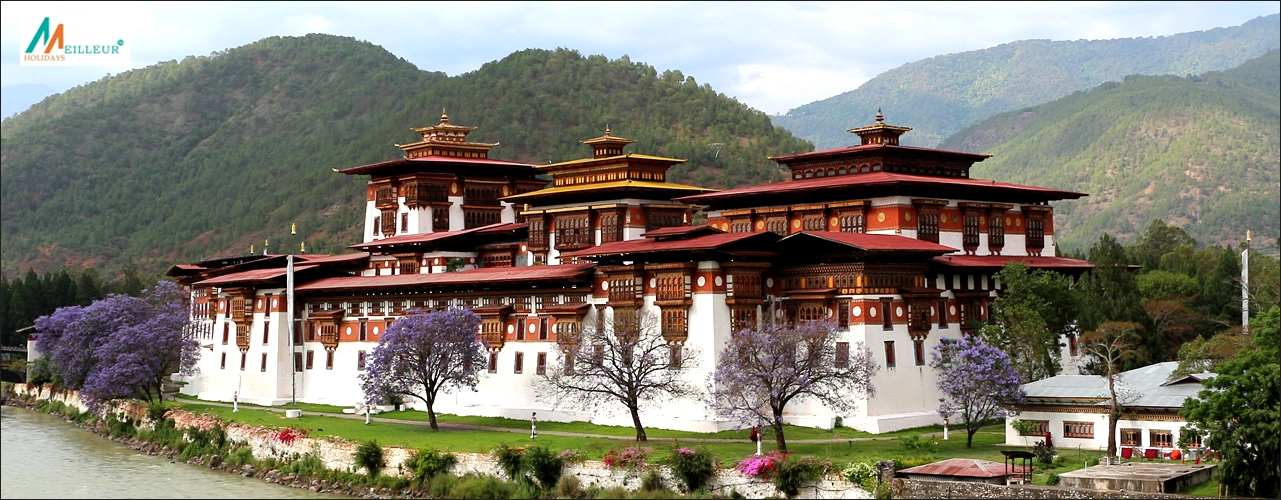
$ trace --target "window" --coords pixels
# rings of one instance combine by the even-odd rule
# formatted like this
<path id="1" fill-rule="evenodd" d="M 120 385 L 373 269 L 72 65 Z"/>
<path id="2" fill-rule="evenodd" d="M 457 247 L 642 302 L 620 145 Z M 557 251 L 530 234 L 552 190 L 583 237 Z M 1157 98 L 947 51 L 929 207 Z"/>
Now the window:
<path id="1" fill-rule="evenodd" d="M 1120 444 L 1124 446 L 1142 446 L 1142 434 L 1141 429 L 1121 429 L 1120 434 Z"/>
<path id="2" fill-rule="evenodd" d="M 449 231 L 449 206 L 434 206 L 431 208 L 432 216 L 432 231 L 437 232 L 444 232 Z"/>
<path id="3" fill-rule="evenodd" d="M 602 244 L 612 242 L 623 240 L 623 224 L 620 224 L 620 215 L 613 213 L 600 215 L 601 235 L 600 239 Z"/>
<path id="4" fill-rule="evenodd" d="M 682 348 L 681 344 L 672 343 L 674 344 L 669 344 L 670 353 L 668 369 L 680 370 L 682 366 Z"/>
<path id="5" fill-rule="evenodd" d="M 314 350 L 306 350 L 306 356 L 305 369 L 309 370 L 313 368 L 314 354 Z"/>
<path id="6" fill-rule="evenodd" d="M 381 224 L 381 218 L 376 216 L 373 220 L 372 229 L 372 235 L 377 236 L 379 228 Z"/>
<path id="7" fill-rule="evenodd" d="M 893 317 L 891 308 L 892 304 L 890 300 L 881 300 L 881 309 L 883 325 L 883 330 L 893 330 Z"/>
<path id="8" fill-rule="evenodd" d="M 267 345 L 269 341 L 270 321 L 264 321 L 263 326 L 263 333 L 262 344 Z"/>
<path id="9" fill-rule="evenodd" d="M 303 356 L 301 352 L 293 352 L 293 358 L 294 372 L 301 372 L 303 369 Z"/>
<path id="10" fill-rule="evenodd" d="M 838 302 L 837 313 L 837 321 L 838 327 L 845 328 L 849 327 L 850 311 L 850 301 L 846 300 L 842 300 Z"/>
<path id="11" fill-rule="evenodd" d="M 267 369 L 267 365 L 268 357 L 267 353 L 263 353 L 261 357 L 261 362 L 260 371 L 265 372 Z"/>
<path id="12" fill-rule="evenodd" d="M 604 354 L 604 346 L 599 344 L 593 346 L 593 363 L 599 364 L 603 362 Z"/>
<path id="13" fill-rule="evenodd" d="M 409 217 L 409 213 L 401 213 L 401 228 L 400 232 L 404 233 L 408 233 Z"/>
<path id="14" fill-rule="evenodd" d="M 915 361 L 915 366 L 921 366 L 925 365 L 925 358 L 924 339 L 915 339 L 913 342 Z"/>
<path id="15" fill-rule="evenodd" d="M 849 213 L 841 216 L 839 220 L 840 226 L 840 232 L 853 233 L 864 233 L 866 228 L 865 229 L 864 217 L 862 213 Z"/>
<path id="16" fill-rule="evenodd" d="M 316 324 L 313 322 L 308 322 L 306 326 L 306 340 L 315 342 L 316 338 Z"/>
<path id="17" fill-rule="evenodd" d="M 498 369 L 498 353 L 494 352 L 489 352 L 488 369 L 488 373 L 496 373 Z"/>
<path id="18" fill-rule="evenodd" d="M 1068 334 L 1069 348 L 1069 352 L 1071 356 L 1078 356 L 1078 349 L 1077 340 L 1075 334 Z"/>
<path id="19" fill-rule="evenodd" d="M 1064 422 L 1063 427 L 1064 427 L 1063 436 L 1070 438 L 1083 438 L 1092 439 L 1094 435 L 1093 428 L 1094 424 L 1091 422 Z"/>
<path id="20" fill-rule="evenodd" d="M 574 364 L 576 353 L 574 350 L 570 350 L 564 353 L 564 372 L 566 375 L 570 375 L 574 373 Z"/>
<path id="21" fill-rule="evenodd" d="M 1189 432 L 1190 434 L 1187 438 L 1188 444 L 1187 442 L 1188 447 L 1193 448 L 1203 448 L 1203 437 L 1199 434 L 1193 433 L 1185 428 L 1182 432 Z"/>
<path id="22" fill-rule="evenodd" d="M 1044 247 L 1044 221 L 1039 214 L 1033 214 L 1036 216 L 1030 215 L 1026 220 L 1026 243 L 1028 255 L 1039 256 Z"/>
<path id="23" fill-rule="evenodd" d="M 547 356 L 546 353 L 539 352 L 537 356 L 536 375 L 545 375 L 546 371 Z"/>
<path id="24" fill-rule="evenodd" d="M 523 353 L 516 351 L 514 359 L 514 369 L 513 373 L 518 374 L 523 373 Z"/>
<path id="25" fill-rule="evenodd" d="M 849 342 L 837 342 L 836 345 L 835 362 L 835 366 L 839 368 L 845 368 L 849 366 L 850 345 Z"/>
<path id="26" fill-rule="evenodd" d="M 546 250 L 548 243 L 547 225 L 546 221 L 540 218 L 536 219 L 527 219 L 528 227 L 528 247 L 532 250 Z"/>
<path id="27" fill-rule="evenodd" d="M 1033 420 L 1028 422 L 1033 423 L 1033 429 L 1030 435 L 1037 436 L 1043 436 L 1049 433 L 1049 420 Z"/>
<path id="28" fill-rule="evenodd" d="M 962 230 L 963 246 L 967 254 L 972 253 L 978 248 L 980 241 L 980 221 L 977 213 L 967 211 L 962 218 L 963 226 Z"/>
<path id="29" fill-rule="evenodd" d="M 364 371 L 366 366 L 366 351 L 358 351 L 358 355 L 357 366 L 358 371 Z"/>
<path id="30" fill-rule="evenodd" d="M 516 340 L 520 341 L 525 340 L 526 330 L 527 332 L 530 324 L 531 326 L 533 320 L 528 319 L 524 322 L 518 322 L 516 330 Z"/>
<path id="31" fill-rule="evenodd" d="M 948 313 L 947 304 L 946 300 L 942 300 L 937 302 L 938 324 L 940 328 L 948 328 Z"/>
<path id="32" fill-rule="evenodd" d="M 549 336 L 549 318 L 545 317 L 539 318 L 538 336 L 539 340 L 548 340 Z"/>
<path id="33" fill-rule="evenodd" d="M 242 353 L 241 355 L 240 366 L 240 370 L 243 371 L 246 369 L 247 359 L 247 353 Z"/>
<path id="34" fill-rule="evenodd" d="M 303 342 L 303 327 L 300 321 L 295 321 L 293 326 L 292 337 L 294 345 L 301 345 Z"/>
<path id="35" fill-rule="evenodd" d="M 396 233 L 397 220 L 395 216 L 396 214 L 396 209 L 392 208 L 393 209 L 383 209 L 381 217 L 381 231 L 384 236 L 390 237 Z"/>
<path id="36" fill-rule="evenodd" d="M 362 320 L 359 324 L 359 330 L 358 337 L 359 341 L 367 341 L 368 337 L 368 326 L 367 322 Z"/>
<path id="37" fill-rule="evenodd" d="M 885 341 L 886 368 L 893 368 L 896 366 L 895 359 L 894 345 L 894 341 Z"/>
<path id="38" fill-rule="evenodd" d="M 222 344 L 227 345 L 229 341 L 230 327 L 230 323 L 224 321 L 224 327 L 222 339 Z"/>
<path id="39" fill-rule="evenodd" d="M 938 243 L 939 235 L 939 216 L 937 207 L 927 207 L 923 206 L 918 209 L 918 227 L 917 234 L 919 240 Z"/>
<path id="40" fill-rule="evenodd" d="M 334 355 L 334 351 L 326 351 L 326 370 L 333 370 Z"/>
<path id="41" fill-rule="evenodd" d="M 1163 430 L 1151 429 L 1149 432 L 1149 442 L 1151 447 L 1168 448 L 1173 447 L 1174 443 L 1172 431 L 1168 430 Z"/>
<path id="42" fill-rule="evenodd" d="M 999 255 L 1000 248 L 1003 248 L 1004 240 L 1004 211 L 1000 211 L 994 210 L 989 221 L 989 226 L 988 237 L 989 235 L 988 245 L 993 254 Z"/>
<path id="43" fill-rule="evenodd" d="M 226 361 L 226 356 L 227 358 L 226 352 L 223 352 L 221 355 L 220 369 L 225 369 Z"/>

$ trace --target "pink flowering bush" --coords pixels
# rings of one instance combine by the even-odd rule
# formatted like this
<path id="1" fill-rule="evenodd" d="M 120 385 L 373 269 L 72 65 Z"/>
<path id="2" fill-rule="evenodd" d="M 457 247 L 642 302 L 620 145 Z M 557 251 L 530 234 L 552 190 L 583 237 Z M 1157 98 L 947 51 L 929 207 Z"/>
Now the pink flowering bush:
<path id="1" fill-rule="evenodd" d="M 763 479 L 770 479 L 779 466 L 786 458 L 786 453 L 780 453 L 776 451 L 772 451 L 768 454 L 763 456 L 753 455 L 739 462 L 735 469 L 746 476 Z"/>
<path id="2" fill-rule="evenodd" d="M 559 458 L 566 463 L 580 463 L 586 461 L 586 457 L 579 449 L 568 449 L 560 452 Z"/>
<path id="3" fill-rule="evenodd" d="M 648 454 L 654 450 L 648 447 L 639 448 L 627 448 L 620 452 L 617 450 L 611 450 L 604 455 L 603 462 L 611 469 L 619 468 L 644 469 L 648 464 L 647 462 Z"/>
<path id="4" fill-rule="evenodd" d="M 285 445 L 291 445 L 299 438 L 306 437 L 307 431 L 290 427 L 281 430 L 274 435 L 275 440 Z"/>

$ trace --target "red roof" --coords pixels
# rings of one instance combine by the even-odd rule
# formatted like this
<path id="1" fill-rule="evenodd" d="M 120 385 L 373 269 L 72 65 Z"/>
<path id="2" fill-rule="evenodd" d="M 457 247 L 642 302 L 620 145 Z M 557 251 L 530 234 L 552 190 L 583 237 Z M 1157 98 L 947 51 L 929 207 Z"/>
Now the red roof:
<path id="1" fill-rule="evenodd" d="M 456 231 L 435 232 L 419 234 L 401 235 L 348 246 L 352 248 L 365 250 L 395 245 L 413 245 L 446 240 L 471 233 L 484 234 L 520 229 L 528 225 L 525 223 L 498 223 L 490 225 Z"/>
<path id="2" fill-rule="evenodd" d="M 954 458 L 946 460 L 901 470 L 900 473 L 911 474 L 962 477 L 995 478 L 1002 477 L 1015 472 L 1023 472 L 1024 466 L 1013 466 L 1013 471 L 1007 472 L 1005 464 L 984 460 L 964 458 Z"/>
<path id="3" fill-rule="evenodd" d="M 621 254 L 631 254 L 676 251 L 700 251 L 713 250 L 717 248 L 748 239 L 765 235 L 778 236 L 768 232 L 736 233 L 719 233 L 683 239 L 657 240 L 650 238 L 613 242 L 590 248 L 561 254 L 561 258 L 610 255 Z"/>
<path id="4" fill-rule="evenodd" d="M 371 255 L 367 252 L 352 253 L 337 255 L 295 255 L 298 259 L 308 264 L 324 264 L 337 263 L 358 262 L 366 259 Z"/>
<path id="5" fill-rule="evenodd" d="M 896 235 L 821 231 L 804 231 L 787 236 L 784 240 L 804 237 L 800 235 L 806 235 L 854 247 L 860 250 L 869 251 L 922 251 L 948 253 L 957 251 L 957 249 L 913 238 Z"/>
<path id="6" fill-rule="evenodd" d="M 868 154 L 905 153 L 911 156 L 932 156 L 972 162 L 982 161 L 992 156 L 988 154 L 980 154 L 920 147 L 885 144 L 864 144 L 862 145 L 850 146 L 797 154 L 774 156 L 768 157 L 773 161 L 785 164 L 819 160 L 835 156 L 864 156 Z"/>
<path id="7" fill-rule="evenodd" d="M 675 198 L 677 202 L 707 205 L 743 197 L 752 197 L 763 194 L 776 195 L 789 193 L 811 195 L 818 191 L 857 188 L 866 189 L 885 188 L 900 185 L 941 188 L 965 187 L 999 191 L 1019 195 L 1023 198 L 1041 200 L 1074 199 L 1087 195 L 1083 193 L 1040 187 L 968 178 L 947 177 L 881 172 L 872 172 L 799 180 L 794 180 Z M 882 192 L 881 197 L 895 192 Z"/>
<path id="8" fill-rule="evenodd" d="M 269 268 L 232 273 L 201 281 L 194 283 L 194 285 L 201 286 L 223 286 L 231 284 L 250 283 L 269 281 L 285 276 L 287 272 L 287 268 Z M 303 265 L 295 266 L 294 271 L 296 272 L 316 267 L 316 265 Z"/>
<path id="9" fill-rule="evenodd" d="M 711 230 L 717 232 L 721 232 L 720 230 L 707 225 L 699 225 L 697 226 L 680 226 L 666 227 L 648 231 L 642 234 L 643 237 L 650 238 L 661 236 L 679 235 L 702 230 Z"/>
<path id="10" fill-rule="evenodd" d="M 484 158 L 468 158 L 432 155 L 434 156 L 423 156 L 412 158 L 404 158 L 338 170 L 339 173 L 351 175 L 366 175 L 385 168 L 401 166 L 412 166 L 418 164 L 443 164 L 482 165 L 504 167 L 528 168 L 533 174 L 533 165 L 517 162 Z"/>
<path id="11" fill-rule="evenodd" d="M 1083 271 L 1092 269 L 1093 265 L 1087 261 L 1060 257 L 1006 256 L 948 255 L 933 258 L 934 262 L 948 267 L 969 268 L 1000 268 L 1009 262 L 1016 261 L 1022 262 L 1030 268 L 1039 269 L 1079 270 Z"/>
<path id="12" fill-rule="evenodd" d="M 369 289 L 389 287 L 423 286 L 471 284 L 478 286 L 500 283 L 514 283 L 577 278 L 585 275 L 589 277 L 596 264 L 557 265 L 484 268 L 456 272 L 383 276 L 351 276 L 319 279 L 297 287 L 295 291 L 325 291 L 351 289 Z"/>

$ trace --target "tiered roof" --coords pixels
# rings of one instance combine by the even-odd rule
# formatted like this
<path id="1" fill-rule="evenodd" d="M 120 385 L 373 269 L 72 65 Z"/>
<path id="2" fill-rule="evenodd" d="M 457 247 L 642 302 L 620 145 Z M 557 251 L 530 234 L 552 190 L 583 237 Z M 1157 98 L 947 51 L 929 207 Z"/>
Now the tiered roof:
<path id="1" fill-rule="evenodd" d="M 536 174 L 530 164 L 488 158 L 488 152 L 499 143 L 484 143 L 467 141 L 466 136 L 478 128 L 450 124 L 447 113 L 443 109 L 439 124 L 431 126 L 411 129 L 421 136 L 421 140 L 407 144 L 396 144 L 405 154 L 404 158 L 344 169 L 335 171 L 349 175 L 366 175 L 381 177 L 429 171 L 470 176 L 508 176 L 532 178 Z"/>

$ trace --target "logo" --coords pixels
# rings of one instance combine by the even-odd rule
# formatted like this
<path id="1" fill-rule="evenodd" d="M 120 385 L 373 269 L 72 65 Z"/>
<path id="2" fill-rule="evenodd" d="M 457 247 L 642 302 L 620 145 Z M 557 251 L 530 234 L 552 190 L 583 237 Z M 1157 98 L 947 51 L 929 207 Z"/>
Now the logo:
<path id="1" fill-rule="evenodd" d="M 21 24 L 22 31 L 32 35 L 20 56 L 20 65 L 28 66 L 130 66 L 129 49 L 121 28 L 105 25 L 91 18 L 80 18 L 65 16 L 31 18 Z"/>

